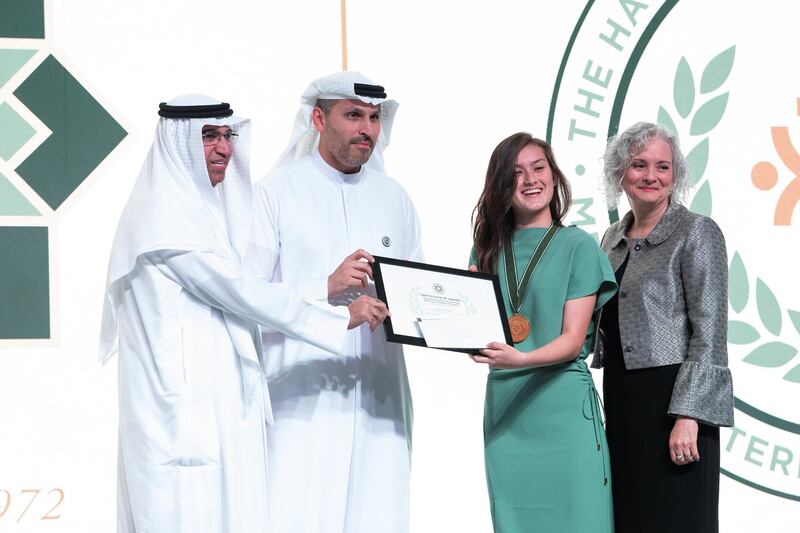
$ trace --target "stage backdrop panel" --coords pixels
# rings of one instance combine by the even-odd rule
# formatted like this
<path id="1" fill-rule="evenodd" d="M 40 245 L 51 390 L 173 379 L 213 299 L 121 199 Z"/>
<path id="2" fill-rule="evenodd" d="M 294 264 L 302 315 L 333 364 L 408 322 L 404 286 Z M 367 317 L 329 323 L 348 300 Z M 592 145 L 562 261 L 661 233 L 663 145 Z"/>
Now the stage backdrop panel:
<path id="1" fill-rule="evenodd" d="M 726 234 L 730 265 L 729 352 L 736 398 L 736 426 L 722 431 L 721 532 L 795 532 L 800 494 L 800 289 L 797 279 L 800 183 L 800 76 L 793 62 L 800 5 L 791 0 L 767 2 L 608 0 L 560 2 L 498 0 L 492 3 L 347 1 L 348 66 L 377 80 L 401 103 L 386 160 L 388 170 L 405 187 L 419 210 L 427 260 L 450 267 L 466 267 L 471 241 L 470 216 L 482 188 L 488 157 L 497 142 L 520 129 L 550 141 L 575 193 L 569 221 L 597 236 L 628 207 L 609 213 L 598 184 L 606 137 L 638 120 L 658 121 L 679 132 L 689 162 L 693 187 L 685 205 L 714 218 Z M 0 407 L 0 532 L 107 533 L 114 530 L 117 438 L 116 360 L 101 368 L 96 359 L 107 258 L 117 221 L 153 137 L 158 103 L 183 93 L 203 92 L 231 102 L 237 114 L 252 118 L 254 129 L 252 170 L 255 180 L 267 173 L 287 142 L 300 94 L 311 79 L 341 69 L 340 2 L 333 0 L 282 2 L 141 1 L 137 2 L 18 0 L 0 2 Z M 492 530 L 483 467 L 482 418 L 485 370 L 459 354 L 408 347 L 406 351 L 415 405 L 411 531 L 481 533 Z M 601 390 L 602 373 L 593 374 Z"/>

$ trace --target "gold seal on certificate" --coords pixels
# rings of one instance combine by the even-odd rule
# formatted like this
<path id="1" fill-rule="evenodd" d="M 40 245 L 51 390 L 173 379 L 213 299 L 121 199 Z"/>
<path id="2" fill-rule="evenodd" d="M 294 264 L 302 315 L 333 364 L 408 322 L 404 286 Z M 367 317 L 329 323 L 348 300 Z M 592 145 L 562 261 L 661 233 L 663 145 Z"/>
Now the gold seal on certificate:
<path id="1" fill-rule="evenodd" d="M 526 339 L 530 333 L 531 327 L 529 320 L 522 314 L 514 313 L 508 320 L 509 327 L 511 332 L 512 339 L 514 343 L 519 343 Z"/>

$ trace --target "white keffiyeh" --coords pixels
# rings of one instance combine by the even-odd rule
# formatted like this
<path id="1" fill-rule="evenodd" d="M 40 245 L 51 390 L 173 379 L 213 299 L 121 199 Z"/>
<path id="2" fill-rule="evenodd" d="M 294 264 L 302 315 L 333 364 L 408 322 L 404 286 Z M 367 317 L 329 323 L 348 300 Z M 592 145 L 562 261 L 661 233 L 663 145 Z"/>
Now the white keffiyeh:
<path id="1" fill-rule="evenodd" d="M 384 173 L 383 152 L 389 144 L 393 120 L 399 104 L 392 99 L 368 97 L 356 94 L 354 86 L 358 84 L 375 85 L 372 81 L 358 72 L 346 71 L 327 76 L 313 81 L 307 88 L 301 98 L 301 106 L 296 116 L 289 144 L 272 170 L 276 170 L 295 160 L 310 154 L 317 150 L 320 136 L 314 127 L 311 120 L 312 111 L 318 99 L 350 99 L 359 100 L 372 105 L 381 105 L 381 130 L 372 154 L 365 167 Z"/>
<path id="2" fill-rule="evenodd" d="M 118 332 L 116 310 L 119 304 L 118 282 L 133 271 L 138 257 L 151 252 L 167 250 L 212 252 L 228 259 L 234 264 L 239 264 L 246 248 L 251 224 L 252 195 L 249 171 L 250 137 L 250 121 L 235 116 L 220 118 L 196 118 L 188 119 L 160 118 L 156 130 L 155 139 L 121 216 L 113 244 L 109 266 L 101 335 L 100 360 L 105 362 L 116 352 Z M 221 186 L 225 191 L 216 192 L 209 179 L 202 141 L 202 129 L 204 125 L 229 126 L 238 136 Z M 218 100 L 202 95 L 185 95 L 168 102 L 172 106 L 220 105 Z"/>

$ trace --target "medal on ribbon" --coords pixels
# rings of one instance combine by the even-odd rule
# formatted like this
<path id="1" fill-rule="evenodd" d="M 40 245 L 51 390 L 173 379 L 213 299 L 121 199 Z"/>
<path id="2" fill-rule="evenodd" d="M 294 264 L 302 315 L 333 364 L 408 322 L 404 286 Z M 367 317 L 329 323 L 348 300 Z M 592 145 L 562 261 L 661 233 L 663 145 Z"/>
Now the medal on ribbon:
<path id="1" fill-rule="evenodd" d="M 546 232 L 534 250 L 521 278 L 518 279 L 516 271 L 516 259 L 511 238 L 504 243 L 504 259 L 506 270 L 506 280 L 513 314 L 508 320 L 513 342 L 518 343 L 523 341 L 529 336 L 531 329 L 530 320 L 523 314 L 519 312 L 531 278 L 553 238 L 560 228 L 560 226 L 551 225 Z"/>
<path id="2" fill-rule="evenodd" d="M 530 321 L 522 314 L 514 313 L 508 320 L 510 330 L 513 342 L 518 343 L 524 340 L 529 335 L 531 327 Z"/>

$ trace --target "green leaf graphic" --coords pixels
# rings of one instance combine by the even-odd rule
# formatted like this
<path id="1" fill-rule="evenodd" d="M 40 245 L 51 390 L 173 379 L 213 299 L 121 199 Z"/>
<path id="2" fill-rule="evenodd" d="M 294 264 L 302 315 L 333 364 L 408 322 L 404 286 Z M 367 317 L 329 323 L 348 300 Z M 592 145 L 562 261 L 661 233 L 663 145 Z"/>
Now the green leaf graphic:
<path id="1" fill-rule="evenodd" d="M 732 46 L 718 55 L 710 61 L 704 70 L 701 79 L 700 92 L 705 94 L 717 89 L 724 83 L 732 70 L 735 54 L 735 46 Z"/>
<path id="2" fill-rule="evenodd" d="M 695 86 L 692 73 L 688 63 L 684 57 L 682 57 L 677 68 L 674 81 L 673 92 L 675 106 L 680 116 L 685 119 L 690 113 L 694 104 L 695 96 Z"/>
<path id="3" fill-rule="evenodd" d="M 696 146 L 689 152 L 685 159 L 688 167 L 689 175 L 689 185 L 693 187 L 700 181 L 704 174 L 707 166 L 709 155 L 709 139 L 707 137 Z"/>
<path id="4" fill-rule="evenodd" d="M 783 378 L 784 380 L 796 383 L 800 383 L 800 365 L 797 365 L 790 370 L 790 371 L 785 374 Z"/>
<path id="5" fill-rule="evenodd" d="M 797 332 L 800 333 L 800 312 L 795 311 L 791 310 L 787 310 L 792 323 Z"/>
<path id="6" fill-rule="evenodd" d="M 677 129 L 672 119 L 669 114 L 663 106 L 659 106 L 659 109 L 657 119 L 657 123 L 662 125 L 669 129 L 673 134 L 677 135 Z"/>
<path id="7" fill-rule="evenodd" d="M 726 108 L 729 93 L 726 92 L 708 101 L 699 108 L 692 119 L 690 130 L 690 135 L 702 135 L 708 133 L 720 122 Z"/>
<path id="8" fill-rule="evenodd" d="M 691 203 L 690 210 L 703 215 L 710 216 L 712 209 L 712 196 L 709 181 L 706 180 L 696 194 Z"/>
<path id="9" fill-rule="evenodd" d="M 790 361 L 797 353 L 797 349 L 785 343 L 775 341 L 764 344 L 755 349 L 743 359 L 745 362 L 762 367 L 774 368 L 782 366 Z"/>
<path id="10" fill-rule="evenodd" d="M 768 331 L 774 335 L 779 335 L 781 331 L 782 323 L 781 309 L 774 294 L 762 280 L 758 277 L 756 285 L 756 296 L 758 312 L 762 322 Z"/>
<path id="11" fill-rule="evenodd" d="M 735 320 L 730 320 L 728 323 L 728 342 L 734 344 L 751 344 L 760 338 L 760 335 L 754 327 L 747 323 Z"/>
<path id="12" fill-rule="evenodd" d="M 749 296 L 749 284 L 745 267 L 740 255 L 736 252 L 732 258 L 729 273 L 729 298 L 730 304 L 736 313 L 740 313 L 746 306 Z"/>

